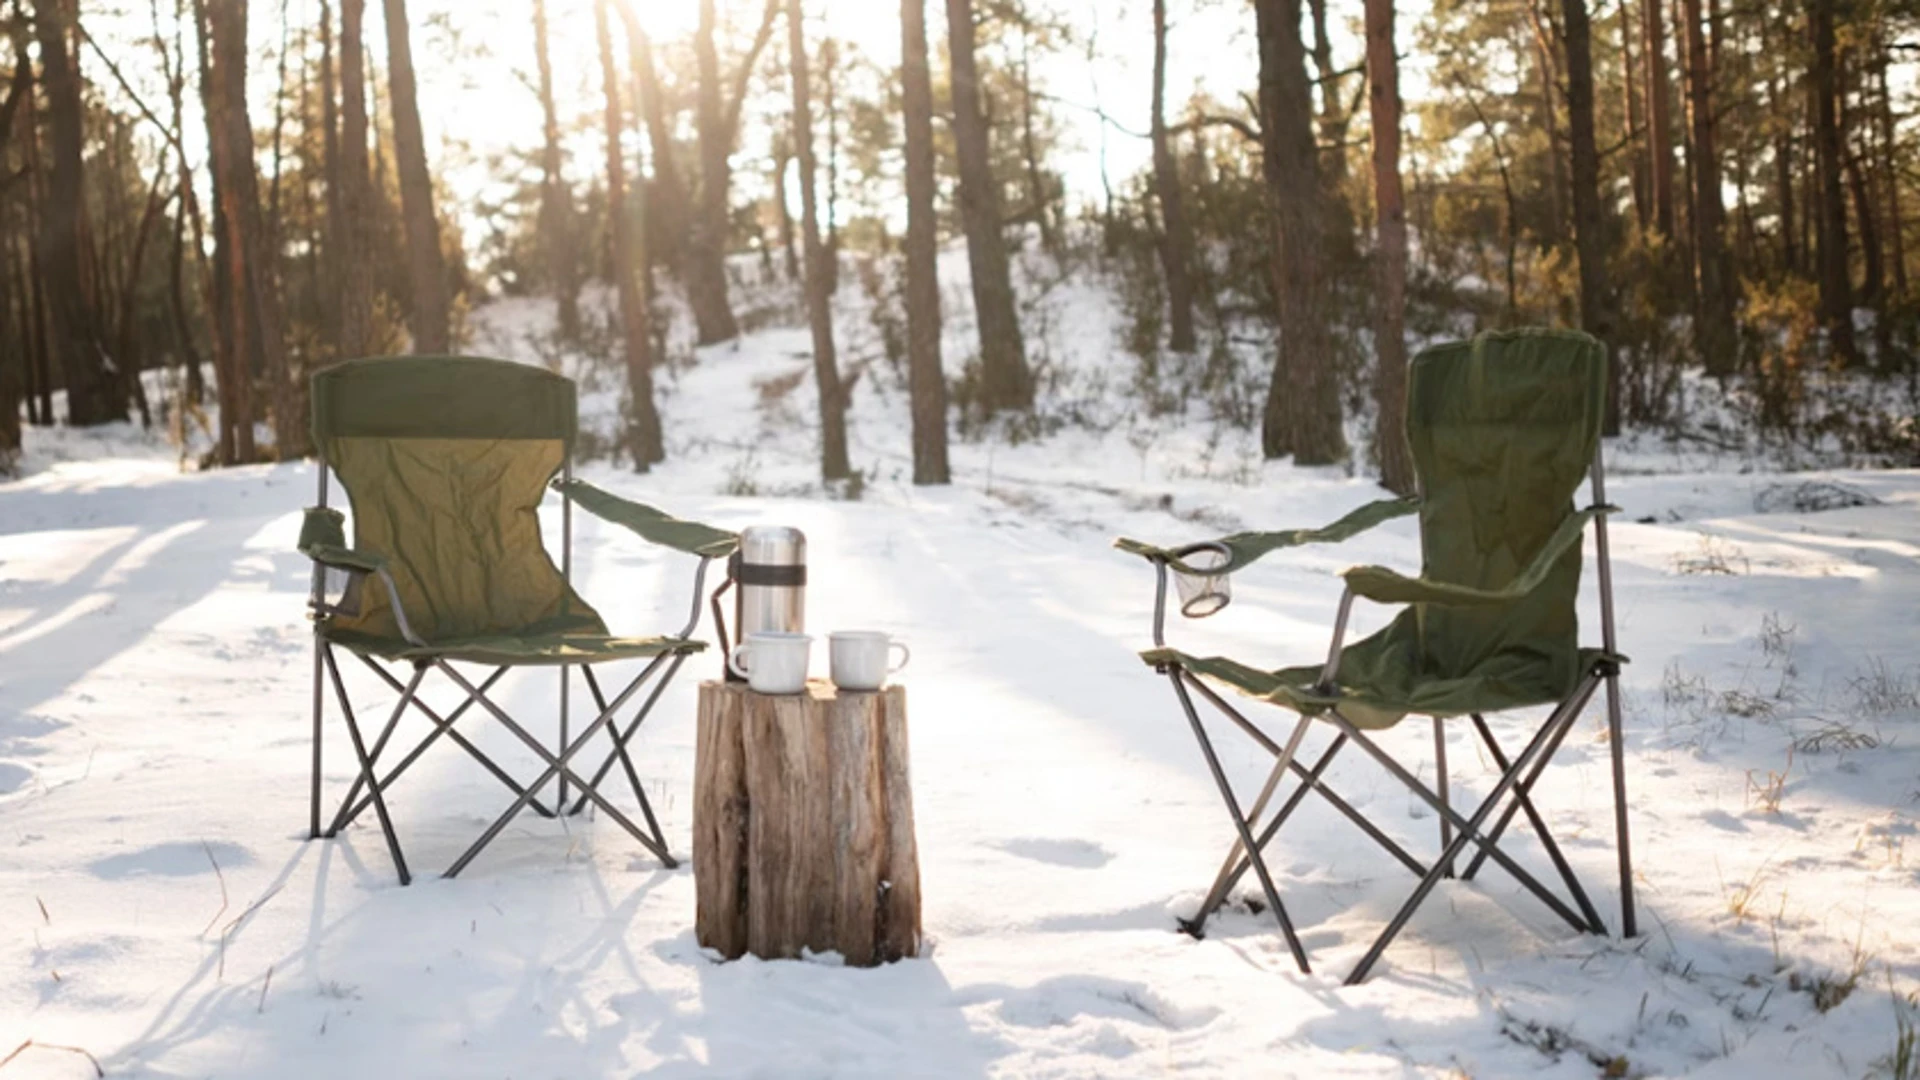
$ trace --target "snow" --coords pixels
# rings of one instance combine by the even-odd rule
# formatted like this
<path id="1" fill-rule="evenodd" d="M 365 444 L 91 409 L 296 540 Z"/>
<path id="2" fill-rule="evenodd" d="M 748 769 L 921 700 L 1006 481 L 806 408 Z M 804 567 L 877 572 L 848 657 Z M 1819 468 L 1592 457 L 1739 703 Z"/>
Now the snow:
<path id="1" fill-rule="evenodd" d="M 1378 494 L 1363 477 L 1260 462 L 1255 436 L 1198 414 L 1131 414 L 1109 309 L 1090 286 L 1067 283 L 1041 301 L 1055 312 L 1035 345 L 1057 375 L 1046 408 L 1094 417 L 1033 438 L 956 443 L 952 488 L 910 486 L 905 393 L 844 289 L 843 354 L 866 365 L 849 418 L 858 492 L 820 488 L 805 331 L 775 327 L 700 353 L 662 380 L 671 460 L 645 477 L 592 463 L 593 481 L 701 521 L 797 524 L 810 538 L 809 627 L 885 629 L 909 641 L 913 779 L 925 898 L 926 956 L 873 971 L 814 961 L 718 963 L 694 942 L 692 871 L 667 871 L 605 821 L 520 819 L 457 880 L 436 877 L 509 797 L 456 749 L 431 752 L 393 791 L 394 816 L 419 880 L 399 888 L 371 814 L 330 843 L 305 840 L 311 653 L 303 606 L 309 570 L 292 546 L 316 477 L 307 463 L 187 473 L 176 450 L 135 430 L 31 432 L 24 479 L 0 485 L 0 1023 L 5 1077 L 86 1077 L 91 1053 L 110 1077 L 1089 1076 L 1869 1076 L 1892 1051 L 1920 971 L 1920 751 L 1920 472 L 1832 470 L 1800 475 L 1666 457 L 1647 439 L 1609 487 L 1626 672 L 1627 754 L 1643 937 L 1628 942 L 1574 935 L 1499 873 L 1441 885 L 1365 986 L 1339 986 L 1413 879 L 1314 799 L 1270 851 L 1276 877 L 1316 966 L 1299 976 L 1271 920 L 1237 904 L 1198 942 L 1173 930 L 1196 906 L 1231 838 L 1218 796 L 1172 695 L 1133 654 L 1147 644 L 1152 574 L 1107 545 L 1116 534 L 1175 541 L 1241 528 L 1322 523 Z M 1341 546 L 1279 555 L 1236 577 L 1225 614 L 1169 627 L 1182 646 L 1279 664 L 1323 655 L 1341 567 L 1360 561 L 1417 566 L 1414 526 L 1403 519 Z M 1603 709 L 1591 707 L 1542 782 L 1540 806 L 1609 924 L 1617 924 Z M 683 620 L 692 562 L 577 518 L 576 579 L 617 631 L 654 632 Z M 638 764 L 675 852 L 690 853 L 694 677 L 671 688 L 641 738 Z M 1352 752 L 1330 782 L 1418 854 L 1434 850 L 1434 815 Z M 475 350 L 528 357 L 547 305 L 514 299 L 474 311 Z M 1756 511 L 1775 484 L 1838 483 L 1874 503 L 1810 513 Z M 1495 776 L 1462 725 L 1447 729 L 1457 799 L 1485 793 Z M 1266 774 L 1260 750 L 1223 725 L 1212 734 L 1244 799 Z M 502 683 L 507 710 L 551 723 L 552 678 L 535 673 Z M 1432 775 L 1431 730 L 1410 722 L 1383 741 L 1423 777 Z M 337 716 L 329 725 L 325 780 L 337 799 L 355 774 Z M 343 669 L 372 727 L 392 700 L 355 664 Z M 533 761 L 478 716 L 461 729 L 523 770 Z M 618 400 L 604 377 L 582 406 L 589 424 L 610 425 Z M 957 373 L 967 352 L 964 312 L 948 325 L 947 361 Z M 1518 826 L 1511 850 L 1538 874 L 1552 871 Z M 1495 724 L 1511 751 L 1538 720 L 1529 715 Z M 1390 613 L 1359 609 L 1355 630 L 1370 631 Z"/>

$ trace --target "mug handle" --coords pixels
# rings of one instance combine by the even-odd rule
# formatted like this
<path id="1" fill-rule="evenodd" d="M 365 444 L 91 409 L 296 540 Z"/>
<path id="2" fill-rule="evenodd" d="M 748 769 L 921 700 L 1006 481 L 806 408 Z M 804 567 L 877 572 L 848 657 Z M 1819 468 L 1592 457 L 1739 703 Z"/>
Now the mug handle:
<path id="1" fill-rule="evenodd" d="M 901 654 L 898 662 L 889 667 L 889 674 L 897 673 L 906 666 L 910 658 L 910 651 L 905 643 L 898 641 L 893 641 L 889 643 L 890 648 L 899 649 Z"/>
<path id="2" fill-rule="evenodd" d="M 749 645 L 743 642 L 732 649 L 727 656 L 727 669 L 744 679 L 750 676 L 744 661 L 749 654 Z"/>

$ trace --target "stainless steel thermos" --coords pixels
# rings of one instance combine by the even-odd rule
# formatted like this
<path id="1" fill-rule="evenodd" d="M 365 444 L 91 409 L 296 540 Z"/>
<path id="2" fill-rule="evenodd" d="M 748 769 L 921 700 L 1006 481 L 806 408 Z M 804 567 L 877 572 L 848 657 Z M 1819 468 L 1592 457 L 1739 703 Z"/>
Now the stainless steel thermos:
<path id="1" fill-rule="evenodd" d="M 806 539 L 799 529 L 787 526 L 753 526 L 742 530 L 740 545 L 730 569 L 736 592 L 736 640 L 744 642 L 753 633 L 766 631 L 797 633 L 804 631 L 806 568 Z M 737 681 L 738 677 L 729 672 L 727 678 Z"/>

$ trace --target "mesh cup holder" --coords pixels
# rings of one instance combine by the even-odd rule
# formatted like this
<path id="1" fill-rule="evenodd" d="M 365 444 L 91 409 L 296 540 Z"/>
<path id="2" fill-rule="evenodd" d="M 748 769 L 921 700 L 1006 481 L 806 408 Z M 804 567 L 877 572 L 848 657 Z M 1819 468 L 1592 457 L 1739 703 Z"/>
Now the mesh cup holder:
<path id="1" fill-rule="evenodd" d="M 1188 573 L 1175 568 L 1174 574 L 1181 615 L 1196 620 L 1216 614 L 1227 606 L 1231 598 L 1230 577 L 1223 573 Z M 1194 546 L 1177 553 L 1181 561 L 1196 570 L 1207 571 L 1218 570 L 1228 565 L 1232 554 L 1223 544 L 1209 543 Z"/>

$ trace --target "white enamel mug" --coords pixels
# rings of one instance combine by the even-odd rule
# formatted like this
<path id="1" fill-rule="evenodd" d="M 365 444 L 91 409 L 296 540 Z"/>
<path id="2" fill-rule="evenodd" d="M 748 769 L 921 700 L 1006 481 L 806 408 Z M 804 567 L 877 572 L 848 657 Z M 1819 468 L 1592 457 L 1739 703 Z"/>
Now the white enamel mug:
<path id="1" fill-rule="evenodd" d="M 794 694 L 805 690 L 812 637 L 804 634 L 781 632 L 753 632 L 728 655 L 728 667 L 736 674 L 746 678 L 751 691 L 766 694 Z"/>
<path id="2" fill-rule="evenodd" d="M 837 688 L 854 691 L 873 691 L 881 688 L 889 675 L 896 673 L 904 667 L 911 656 L 906 645 L 881 632 L 863 631 L 843 631 L 829 634 L 831 678 Z M 890 654 L 896 648 L 900 654 L 898 662 L 890 664 Z"/>

